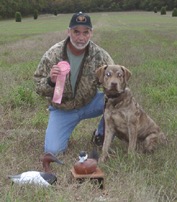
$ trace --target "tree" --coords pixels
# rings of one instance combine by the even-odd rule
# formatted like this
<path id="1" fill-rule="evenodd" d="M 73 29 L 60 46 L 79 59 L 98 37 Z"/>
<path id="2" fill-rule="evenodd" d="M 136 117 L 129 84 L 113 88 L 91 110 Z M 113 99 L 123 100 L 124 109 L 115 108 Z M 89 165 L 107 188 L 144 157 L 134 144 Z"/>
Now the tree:
<path id="1" fill-rule="evenodd" d="M 38 10 L 36 9 L 35 8 L 33 16 L 35 20 L 36 19 L 38 18 Z"/>
<path id="2" fill-rule="evenodd" d="M 172 13 L 172 17 L 177 17 L 177 8 L 174 8 Z"/>
<path id="3" fill-rule="evenodd" d="M 157 7 L 154 7 L 154 13 L 157 13 Z"/>
<path id="4" fill-rule="evenodd" d="M 161 10 L 161 15 L 166 15 L 166 7 L 162 7 Z"/>
<path id="5" fill-rule="evenodd" d="M 84 12 L 113 11 L 136 10 L 140 10 L 153 11 L 155 7 L 160 11 L 161 7 L 165 7 L 165 9 L 172 10 L 173 8 L 177 8 L 177 0 L 49 0 L 0 0 L 0 17 L 3 18 L 7 18 L 14 17 L 14 12 L 18 11 L 23 15 L 21 16 L 33 15 L 35 9 L 36 9 L 41 13 L 50 13 L 54 14 L 55 9 L 56 10 L 60 13 L 72 13 L 81 11 Z"/>
<path id="6" fill-rule="evenodd" d="M 15 21 L 17 22 L 21 22 L 22 18 L 21 13 L 20 12 L 16 12 L 15 15 Z"/>

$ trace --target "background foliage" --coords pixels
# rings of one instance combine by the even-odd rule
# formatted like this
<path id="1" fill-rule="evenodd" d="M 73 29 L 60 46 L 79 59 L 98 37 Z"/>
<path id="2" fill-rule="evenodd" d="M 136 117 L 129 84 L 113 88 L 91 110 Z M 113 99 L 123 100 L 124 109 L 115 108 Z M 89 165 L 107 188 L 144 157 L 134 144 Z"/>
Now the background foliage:
<path id="1" fill-rule="evenodd" d="M 111 11 L 121 11 L 140 10 L 153 11 L 155 6 L 160 12 L 161 6 L 166 7 L 167 10 L 173 10 L 176 6 L 177 8 L 177 0 L 49 0 L 51 1 L 45 0 L 0 0 L 0 16 L 1 18 L 5 18 L 14 17 L 15 12 L 17 11 L 21 12 L 22 16 L 32 15 L 34 10 L 36 9 L 41 13 L 54 13 L 57 9 L 58 13 L 71 13 L 80 11 L 87 12 Z"/>

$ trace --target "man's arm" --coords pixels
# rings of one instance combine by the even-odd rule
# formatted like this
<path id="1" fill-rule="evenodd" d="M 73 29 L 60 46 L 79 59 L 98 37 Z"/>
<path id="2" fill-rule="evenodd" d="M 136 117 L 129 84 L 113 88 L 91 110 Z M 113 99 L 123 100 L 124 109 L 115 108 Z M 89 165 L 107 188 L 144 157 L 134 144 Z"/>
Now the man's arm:
<path id="1" fill-rule="evenodd" d="M 56 84 L 52 82 L 50 76 L 50 71 L 53 65 L 50 60 L 47 56 L 47 54 L 45 54 L 42 58 L 34 74 L 34 80 L 36 84 L 36 91 L 39 95 L 48 97 L 52 97 L 53 95 L 55 85 Z"/>

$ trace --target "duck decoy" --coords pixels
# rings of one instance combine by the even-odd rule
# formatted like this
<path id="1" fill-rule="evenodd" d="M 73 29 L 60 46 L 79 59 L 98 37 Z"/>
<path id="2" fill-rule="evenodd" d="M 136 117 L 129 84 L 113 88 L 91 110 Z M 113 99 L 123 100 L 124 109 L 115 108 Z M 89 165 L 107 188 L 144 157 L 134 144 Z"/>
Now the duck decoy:
<path id="1" fill-rule="evenodd" d="M 43 186 L 50 186 L 56 182 L 57 181 L 57 177 L 54 174 L 50 173 L 41 172 L 35 171 L 29 171 L 16 175 L 11 175 L 7 177 L 12 180 L 15 183 L 23 185 L 24 184 L 33 184 Z"/>
<path id="2" fill-rule="evenodd" d="M 79 161 L 77 161 L 74 165 L 75 172 L 78 174 L 91 174 L 95 172 L 97 167 L 98 162 L 97 158 L 95 154 L 91 156 L 88 159 L 88 155 L 85 151 L 81 151 L 79 155 Z"/>
<path id="3" fill-rule="evenodd" d="M 65 164 L 63 162 L 56 158 L 56 156 L 54 156 L 54 155 L 50 153 L 45 153 L 43 157 L 41 157 L 42 164 L 43 166 L 44 172 L 49 172 L 47 173 L 51 172 L 50 163 L 52 162 L 56 162 L 58 164 Z"/>

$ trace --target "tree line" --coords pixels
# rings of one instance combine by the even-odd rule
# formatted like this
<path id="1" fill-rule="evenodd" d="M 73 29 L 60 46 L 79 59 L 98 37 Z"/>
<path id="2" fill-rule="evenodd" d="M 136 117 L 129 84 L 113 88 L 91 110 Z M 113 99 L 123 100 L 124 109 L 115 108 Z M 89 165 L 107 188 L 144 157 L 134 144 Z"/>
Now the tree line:
<path id="1" fill-rule="evenodd" d="M 9 18 L 14 17 L 16 11 L 20 12 L 23 16 L 33 15 L 34 10 L 38 10 L 38 12 L 42 14 L 49 13 L 72 13 L 80 11 L 87 12 L 100 12 L 105 11 L 103 12 L 116 11 L 127 11 L 140 10 L 153 11 L 156 7 L 158 11 L 159 9 L 160 11 L 161 7 L 166 7 L 167 10 L 172 10 L 177 7 L 177 0 L 0 0 L 0 18 Z"/>

